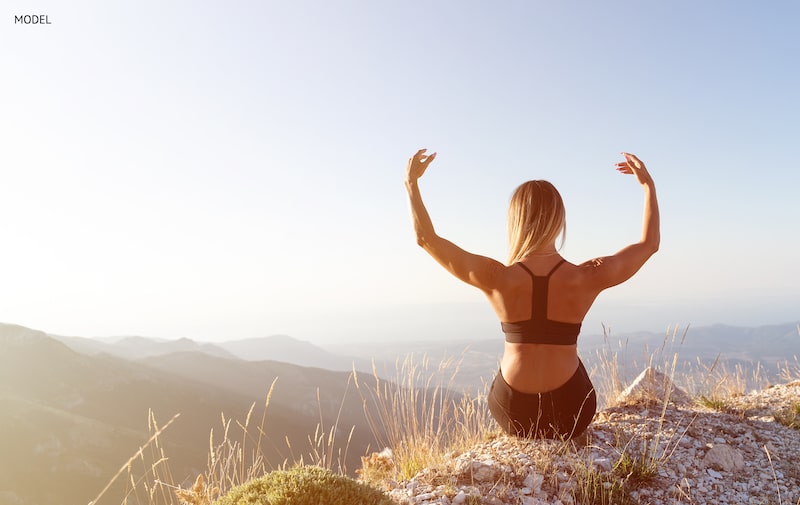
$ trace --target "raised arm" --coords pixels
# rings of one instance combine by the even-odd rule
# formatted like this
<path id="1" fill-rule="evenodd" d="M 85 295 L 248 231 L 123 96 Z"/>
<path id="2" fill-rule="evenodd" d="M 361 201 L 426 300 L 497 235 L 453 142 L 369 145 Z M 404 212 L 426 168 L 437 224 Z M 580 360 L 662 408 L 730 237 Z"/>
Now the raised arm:
<path id="1" fill-rule="evenodd" d="M 635 175 L 638 182 L 642 185 L 644 192 L 644 204 L 642 234 L 639 241 L 624 248 L 612 256 L 597 258 L 582 265 L 591 269 L 590 282 L 599 290 L 619 284 L 632 277 L 653 254 L 658 250 L 660 243 L 660 219 L 655 186 L 653 180 L 644 163 L 634 155 L 627 153 L 622 153 L 626 160 L 616 164 L 616 168 L 620 173 Z"/>
<path id="2" fill-rule="evenodd" d="M 470 253 L 460 248 L 451 242 L 437 235 L 420 193 L 418 181 L 429 165 L 436 158 L 436 153 L 429 155 L 424 154 L 426 150 L 422 149 L 409 159 L 406 172 L 405 185 L 408 193 L 417 243 L 440 264 L 452 274 L 461 280 L 489 293 L 499 288 L 506 268 L 503 264 L 490 258 Z"/>

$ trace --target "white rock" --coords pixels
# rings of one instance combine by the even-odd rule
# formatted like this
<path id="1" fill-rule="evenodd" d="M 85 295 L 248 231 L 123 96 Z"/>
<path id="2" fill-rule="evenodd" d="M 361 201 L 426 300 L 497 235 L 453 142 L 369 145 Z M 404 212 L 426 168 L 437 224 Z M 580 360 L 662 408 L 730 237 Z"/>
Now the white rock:
<path id="1" fill-rule="evenodd" d="M 473 470 L 472 475 L 474 479 L 478 482 L 485 482 L 494 481 L 497 477 L 499 472 L 497 468 L 493 466 L 485 464 L 475 462 L 473 465 Z"/>
<path id="2" fill-rule="evenodd" d="M 617 401 L 620 403 L 637 403 L 641 402 L 648 403 L 652 402 L 657 403 L 663 402 L 665 398 L 676 404 L 690 404 L 691 400 L 687 393 L 686 393 L 675 385 L 668 376 L 652 367 L 648 367 L 618 396 Z"/>
<path id="3" fill-rule="evenodd" d="M 703 458 L 703 462 L 706 468 L 710 468 L 727 472 L 732 472 L 744 468 L 744 458 L 741 451 L 726 444 L 719 444 L 712 447 Z"/>
<path id="4" fill-rule="evenodd" d="M 543 476 L 536 473 L 532 471 L 524 478 L 523 485 L 528 488 L 532 489 L 534 493 L 538 492 L 541 488 L 544 478 Z"/>

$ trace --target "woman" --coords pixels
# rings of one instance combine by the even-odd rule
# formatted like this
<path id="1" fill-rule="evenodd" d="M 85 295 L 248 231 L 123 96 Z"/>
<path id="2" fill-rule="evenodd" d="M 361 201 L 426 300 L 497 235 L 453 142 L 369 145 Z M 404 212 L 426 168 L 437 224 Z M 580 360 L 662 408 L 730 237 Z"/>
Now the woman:
<path id="1" fill-rule="evenodd" d="M 624 160 L 616 164 L 618 172 L 634 175 L 644 190 L 644 218 L 641 239 L 611 256 L 597 258 L 578 265 L 567 262 L 559 255 L 555 242 L 565 231 L 565 209 L 559 193 L 549 182 L 538 180 L 525 182 L 514 192 L 509 206 L 508 225 L 510 248 L 509 264 L 505 265 L 493 259 L 469 253 L 436 234 L 419 192 L 418 181 L 436 156 L 422 149 L 409 159 L 405 183 L 409 196 L 418 244 L 453 275 L 483 291 L 500 320 L 506 341 L 500 368 L 491 387 L 488 400 L 491 413 L 506 433 L 529 437 L 570 438 L 580 435 L 590 423 L 596 410 L 596 398 L 593 386 L 577 353 L 577 339 L 583 319 L 600 291 L 630 279 L 658 249 L 660 240 L 659 215 L 654 183 L 644 164 L 634 155 L 623 152 Z"/>

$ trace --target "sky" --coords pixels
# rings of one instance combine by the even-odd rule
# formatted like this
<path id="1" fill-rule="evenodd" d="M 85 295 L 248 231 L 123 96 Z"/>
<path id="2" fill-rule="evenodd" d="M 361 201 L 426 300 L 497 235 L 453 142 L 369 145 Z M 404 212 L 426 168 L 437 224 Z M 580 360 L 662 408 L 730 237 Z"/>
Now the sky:
<path id="1" fill-rule="evenodd" d="M 567 235 L 561 254 L 574 264 L 614 252 L 640 238 L 643 196 L 636 181 L 613 170 L 622 150 L 639 155 L 656 181 L 662 219 L 661 249 L 631 281 L 602 293 L 584 323 L 584 333 L 666 330 L 675 326 L 721 324 L 752 326 L 800 321 L 800 223 L 798 144 L 800 132 L 799 4 L 795 2 L 485 1 L 147 1 L 3 2 L 0 18 L 0 320 L 62 335 L 94 336 L 134 335 L 214 341 L 284 334 L 315 343 L 501 337 L 499 323 L 480 292 L 450 276 L 416 245 L 403 183 L 406 160 L 420 147 L 439 154 L 419 184 L 438 233 L 470 251 L 506 261 L 506 206 L 515 187 L 528 179 L 548 179 L 560 190 L 567 208 Z M 49 24 L 15 24 L 15 15 L 43 14 Z"/>

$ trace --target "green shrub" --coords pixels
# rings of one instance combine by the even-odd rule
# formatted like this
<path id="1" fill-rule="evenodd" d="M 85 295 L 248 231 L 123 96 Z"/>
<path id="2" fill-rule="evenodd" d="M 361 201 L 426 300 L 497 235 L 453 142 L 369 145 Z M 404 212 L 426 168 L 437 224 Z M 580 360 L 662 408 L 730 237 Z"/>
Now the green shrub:
<path id="1" fill-rule="evenodd" d="M 301 466 L 287 471 L 275 471 L 231 489 L 227 494 L 216 501 L 214 505 L 350 505 L 354 504 L 373 505 L 394 505 L 393 501 L 381 491 L 368 485 L 319 467 L 309 466 Z"/>
<path id="2" fill-rule="evenodd" d="M 602 473 L 585 466 L 579 465 L 575 470 L 576 485 L 572 491 L 572 496 L 575 502 L 582 505 L 635 505 L 639 503 L 631 497 L 625 487 L 624 483 L 611 474 Z"/>
<path id="3" fill-rule="evenodd" d="M 792 405 L 777 412 L 773 416 L 777 422 L 793 429 L 800 430 L 800 402 L 794 402 Z"/>
<path id="4" fill-rule="evenodd" d="M 633 457 L 626 452 L 623 452 L 614 467 L 614 471 L 628 482 L 634 485 L 640 485 L 653 480 L 658 474 L 658 470 L 659 460 L 652 458 L 648 458 L 645 456 Z"/>

